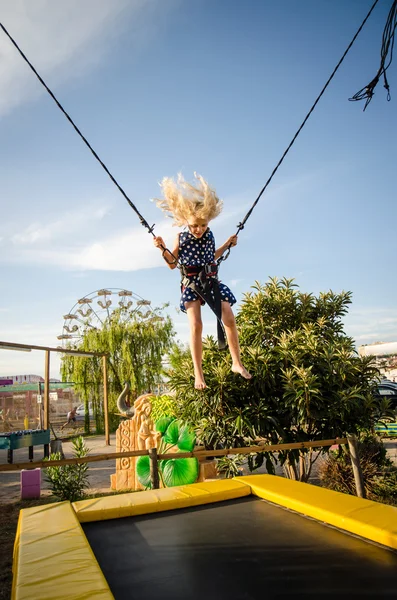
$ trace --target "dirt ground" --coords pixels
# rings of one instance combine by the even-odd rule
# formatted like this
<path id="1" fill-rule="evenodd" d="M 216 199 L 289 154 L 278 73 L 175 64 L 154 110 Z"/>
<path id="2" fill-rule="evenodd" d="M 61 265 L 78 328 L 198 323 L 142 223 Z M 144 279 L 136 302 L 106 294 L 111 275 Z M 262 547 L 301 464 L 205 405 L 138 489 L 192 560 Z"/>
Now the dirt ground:
<path id="1" fill-rule="evenodd" d="M 89 464 L 89 479 L 90 487 L 88 493 L 93 494 L 110 492 L 110 475 L 115 472 L 115 460 L 108 460 Z M 20 500 L 20 472 L 0 472 L 0 504 L 4 504 L 12 502 L 16 502 Z M 116 438 L 115 434 L 111 434 L 110 439 L 110 446 L 106 446 L 104 436 L 91 436 L 85 438 L 86 445 L 90 450 L 90 454 L 96 454 L 116 452 Z M 14 451 L 13 463 L 17 463 L 28 462 L 28 448 L 23 448 Z M 63 450 L 66 458 L 72 458 L 72 442 L 69 440 L 62 443 Z M 34 463 L 43 459 L 43 446 L 34 446 Z M 42 479 L 42 497 L 49 496 L 50 492 L 46 483 Z M 7 452 L 4 450 L 0 452 L 0 464 L 7 464 Z"/>
<path id="2" fill-rule="evenodd" d="M 13 547 L 18 519 L 20 509 L 47 503 L 52 501 L 47 484 L 42 480 L 41 499 L 20 501 L 20 472 L 13 472 L 0 472 L 0 537 L 1 541 L 0 550 L 0 600 L 9 600 L 11 595 Z M 110 476 L 115 470 L 115 460 L 109 460 L 90 464 L 89 471 L 89 479 L 90 485 L 89 494 L 105 493 L 110 491 Z M 106 447 L 104 436 L 87 437 L 86 442 L 91 454 L 111 453 L 116 451 L 115 434 L 110 436 L 111 445 Z M 14 451 L 13 463 L 28 462 L 28 448 Z M 72 441 L 63 441 L 63 450 L 66 457 L 72 457 Z M 43 446 L 36 446 L 34 450 L 34 462 L 42 460 L 43 456 Z M 7 453 L 4 449 L 0 454 L 0 464 L 7 464 Z"/>

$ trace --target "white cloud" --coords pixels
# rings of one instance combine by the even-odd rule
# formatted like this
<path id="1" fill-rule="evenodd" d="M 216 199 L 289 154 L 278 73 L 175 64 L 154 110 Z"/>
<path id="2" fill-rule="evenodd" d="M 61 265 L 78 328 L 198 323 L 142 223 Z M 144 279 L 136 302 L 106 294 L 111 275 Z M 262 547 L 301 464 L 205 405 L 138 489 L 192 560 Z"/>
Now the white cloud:
<path id="1" fill-rule="evenodd" d="M 52 266 L 71 271 L 80 272 L 96 270 L 111 271 L 132 271 L 153 268 L 164 265 L 164 261 L 159 250 L 154 247 L 152 237 L 140 226 L 98 236 L 98 228 L 89 226 L 94 220 L 101 221 L 109 210 L 105 207 L 92 208 L 92 204 L 78 211 L 61 214 L 55 221 L 33 223 L 20 231 L 15 224 L 15 231 L 10 233 L 6 252 L 0 253 L 0 264 L 18 264 L 28 266 Z M 157 233 L 162 235 L 170 247 L 175 236 L 175 230 L 170 221 L 165 221 L 157 226 Z"/>
<path id="2" fill-rule="evenodd" d="M 397 341 L 397 313 L 394 308 L 372 307 L 366 307 L 364 308 L 352 308 L 344 320 L 346 333 L 354 338 L 358 345 L 379 341 Z"/>
<path id="3" fill-rule="evenodd" d="M 57 345 L 56 341 L 56 337 L 59 333 L 59 325 L 54 324 L 49 326 L 47 325 L 31 325 L 22 323 L 17 326 L 7 325 L 2 325 L 1 330 L 1 337 L 3 341 L 10 341 L 18 343 L 23 343 L 41 345 L 53 346 Z"/>
<path id="4" fill-rule="evenodd" d="M 181 312 L 182 318 L 177 318 L 173 317 L 173 322 L 176 332 L 176 337 L 181 343 L 185 344 L 189 344 L 190 334 L 190 328 L 187 316 L 182 313 Z M 216 318 L 207 306 L 202 308 L 203 326 L 203 338 L 210 336 L 217 338 L 217 323 Z M 207 321 L 207 317 L 209 317 Z"/>
<path id="5" fill-rule="evenodd" d="M 113 16 L 110 2 L 104 1 L 86 0 L 82 3 L 77 0 L 70 0 L 66 3 L 55 3 L 48 0 L 36 0 L 32 2 L 25 0 L 13 0 L 13 2 L 2 2 L 2 23 L 7 30 L 44 78 L 51 76 L 52 82 L 62 79 L 58 70 L 60 66 L 64 67 L 63 75 L 73 73 L 67 68 L 73 61 L 73 71 L 84 72 L 90 62 L 94 60 L 92 52 L 92 43 L 103 32 L 107 19 L 118 15 L 125 2 L 116 1 Z M 0 43 L 0 85 L 2 92 L 0 98 L 0 115 L 4 115 L 16 106 L 41 94 L 44 90 L 36 78 L 5 34 L 1 30 Z"/>
<path id="6" fill-rule="evenodd" d="M 44 352 L 37 351 L 34 353 L 16 352 L 0 350 L 1 354 L 0 359 L 0 376 L 30 374 L 40 375 L 44 378 Z M 51 353 L 50 377 L 55 378 L 60 378 L 60 364 L 61 366 L 60 356 L 56 353 Z"/>
<path id="7" fill-rule="evenodd" d="M 361 346 L 361 344 L 365 344 L 371 341 L 382 342 L 384 343 L 383 339 L 379 339 L 383 336 L 378 332 L 379 330 L 375 333 L 368 333 L 354 336 L 355 341 L 360 343 Z"/>
<path id="8" fill-rule="evenodd" d="M 96 66 L 102 60 L 108 49 L 112 38 L 116 38 L 128 23 L 130 38 L 140 45 L 146 44 L 157 18 L 156 12 L 163 6 L 163 11 L 174 7 L 175 1 L 162 3 L 157 0 L 71 0 L 56 3 L 52 0 L 1 0 L 1 22 L 49 86 L 53 88 L 68 79 L 82 76 L 89 69 Z M 5 115 L 18 105 L 35 99 L 46 91 L 2 30 L 0 31 L 0 116 Z"/>
<path id="9" fill-rule="evenodd" d="M 2 341 L 46 346 L 53 347 L 57 347 L 60 343 L 57 339 L 61 328 L 60 324 L 55 323 L 49 326 L 42 326 L 23 324 L 18 324 L 18 326 L 4 325 L 1 326 L 1 335 Z M 44 367 L 45 355 L 43 351 L 35 350 L 28 352 L 23 352 L 0 349 L 0 375 L 35 374 L 44 375 Z M 50 369 L 51 377 L 59 377 L 60 361 L 60 354 L 52 352 L 50 358 Z"/>
<path id="10" fill-rule="evenodd" d="M 94 221 L 102 220 L 109 210 L 106 206 L 96 207 L 91 207 L 93 205 L 71 212 L 64 213 L 56 220 L 43 225 L 42 223 L 31 223 L 25 230 L 19 231 L 11 236 L 10 240 L 15 245 L 26 245 L 37 244 L 54 240 L 58 240 L 60 236 L 70 235 L 84 229 L 86 225 Z"/>
<path id="11" fill-rule="evenodd" d="M 139 229 L 133 229 L 120 234 L 118 234 L 103 241 L 96 242 L 84 248 L 78 253 L 74 253 L 72 260 L 72 266 L 77 269 L 88 270 L 131 271 L 148 268 L 152 268 L 160 266 L 164 264 L 160 251 L 154 247 L 151 240 L 146 231 Z"/>
<path id="12" fill-rule="evenodd" d="M 160 250 L 154 247 L 152 237 L 141 226 L 120 232 L 100 241 L 96 241 L 72 253 L 72 260 L 69 266 L 78 270 L 134 271 L 141 269 L 148 269 L 163 266 L 164 262 Z M 157 234 L 163 236 L 168 247 L 172 250 L 171 240 L 175 237 L 175 230 L 169 222 L 160 223 L 157 229 Z"/>
<path id="13" fill-rule="evenodd" d="M 231 279 L 229 283 L 231 288 L 235 288 L 239 283 L 243 281 L 243 279 Z"/>

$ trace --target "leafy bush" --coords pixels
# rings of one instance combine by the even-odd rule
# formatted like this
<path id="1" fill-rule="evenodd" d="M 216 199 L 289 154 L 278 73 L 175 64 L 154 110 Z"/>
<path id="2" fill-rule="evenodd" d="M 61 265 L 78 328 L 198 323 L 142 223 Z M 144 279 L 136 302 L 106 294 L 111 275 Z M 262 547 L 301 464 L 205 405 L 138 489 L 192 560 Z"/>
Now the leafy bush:
<path id="1" fill-rule="evenodd" d="M 174 397 L 169 395 L 161 395 L 159 396 L 155 396 L 151 399 L 152 411 L 151 415 L 154 422 L 156 422 L 160 419 L 164 417 L 177 417 L 177 409 Z"/>
<path id="2" fill-rule="evenodd" d="M 236 477 L 243 474 L 243 465 L 246 459 L 246 456 L 239 454 L 241 455 L 226 456 L 219 458 L 217 462 L 217 469 L 218 473 L 223 475 L 226 478 L 231 478 Z"/>
<path id="3" fill-rule="evenodd" d="M 367 498 L 373 500 L 397 505 L 397 470 L 387 456 L 386 450 L 382 442 L 375 435 L 363 435 L 358 443 L 358 450 Z M 328 457 L 320 464 L 319 473 L 321 484 L 329 489 L 356 496 L 356 491 L 350 455 L 346 449 L 341 448 L 337 451 L 330 452 Z"/>
<path id="4" fill-rule="evenodd" d="M 85 489 L 89 487 L 88 478 L 88 463 L 82 463 L 80 464 L 71 464 L 59 466 L 53 466 L 47 467 L 44 471 L 45 482 L 49 482 L 52 494 L 61 500 L 68 500 L 72 502 L 79 500 L 85 497 Z M 85 444 L 84 438 L 80 436 L 72 441 L 73 447 L 73 456 L 76 458 L 86 457 L 89 451 Z M 60 460 L 63 456 L 58 452 L 50 455 L 48 460 Z"/>
<path id="5" fill-rule="evenodd" d="M 204 344 L 203 365 L 207 386 L 203 391 L 195 391 L 192 360 L 189 352 L 176 351 L 170 358 L 171 368 L 168 374 L 170 386 L 174 390 L 180 418 L 196 431 L 198 438 L 208 449 L 249 446 L 262 439 L 269 443 L 291 443 L 335 438 L 373 427 L 377 404 L 373 395 L 379 373 L 372 357 L 359 357 L 353 340 L 344 333 L 342 320 L 351 302 L 351 292 L 336 294 L 331 291 L 314 295 L 300 292 L 292 280 L 273 278 L 264 285 L 256 283 L 252 292 L 245 294 L 237 319 L 243 363 L 254 377 L 248 381 L 231 372 L 231 359 L 228 352 L 220 352 L 214 339 L 208 336 Z M 278 458 L 289 477 L 308 481 L 317 452 L 303 449 L 280 452 Z M 250 460 L 254 468 L 256 461 Z"/>

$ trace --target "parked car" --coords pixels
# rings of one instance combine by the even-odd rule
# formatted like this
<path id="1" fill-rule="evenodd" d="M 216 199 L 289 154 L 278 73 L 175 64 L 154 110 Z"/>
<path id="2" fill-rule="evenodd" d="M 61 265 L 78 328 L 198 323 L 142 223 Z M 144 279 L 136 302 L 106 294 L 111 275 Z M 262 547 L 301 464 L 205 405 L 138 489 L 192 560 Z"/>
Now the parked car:
<path id="1" fill-rule="evenodd" d="M 78 406 L 76 413 L 76 420 L 84 420 L 85 416 L 85 404 L 82 404 Z M 89 402 L 89 417 L 91 420 L 94 416 L 93 411 L 92 402 Z"/>
<path id="2" fill-rule="evenodd" d="M 393 382 L 389 380 L 382 380 L 377 387 L 377 391 L 376 396 L 381 398 L 385 398 L 389 399 L 392 408 L 397 411 L 397 383 Z"/>

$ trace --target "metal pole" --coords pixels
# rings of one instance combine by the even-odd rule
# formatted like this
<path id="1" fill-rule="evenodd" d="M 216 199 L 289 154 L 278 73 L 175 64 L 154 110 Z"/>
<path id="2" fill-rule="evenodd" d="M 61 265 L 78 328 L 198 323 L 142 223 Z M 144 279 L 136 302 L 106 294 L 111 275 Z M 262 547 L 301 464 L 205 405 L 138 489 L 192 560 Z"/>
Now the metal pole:
<path id="1" fill-rule="evenodd" d="M 44 429 L 49 429 L 50 424 L 49 413 L 49 391 L 50 387 L 49 383 L 50 373 L 50 351 L 46 349 L 45 354 L 45 372 L 44 395 Z"/>
<path id="2" fill-rule="evenodd" d="M 105 436 L 105 445 L 110 445 L 109 425 L 108 402 L 108 387 L 107 364 L 107 356 L 103 356 L 102 360 L 103 364 L 103 379 L 104 401 L 104 414 Z"/>
<path id="3" fill-rule="evenodd" d="M 362 498 L 366 498 L 366 494 L 365 489 L 364 480 L 360 463 L 359 455 L 358 450 L 357 439 L 355 435 L 347 437 L 354 476 L 357 496 Z"/>

